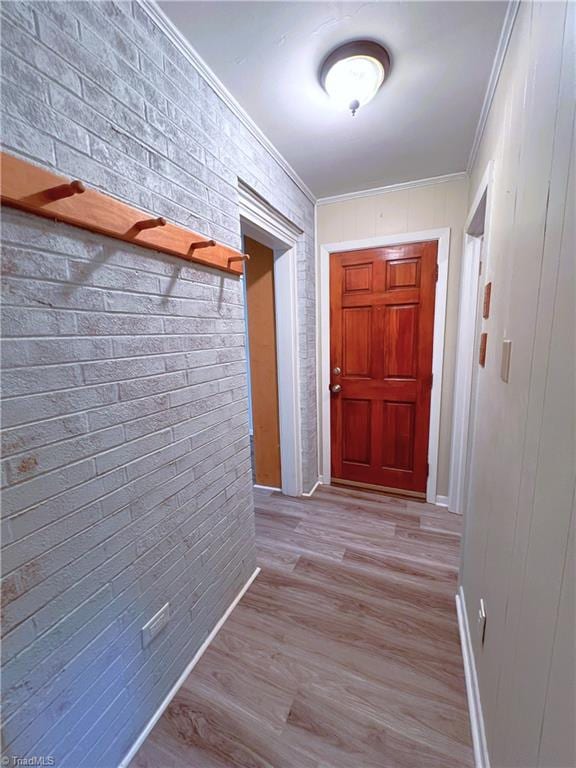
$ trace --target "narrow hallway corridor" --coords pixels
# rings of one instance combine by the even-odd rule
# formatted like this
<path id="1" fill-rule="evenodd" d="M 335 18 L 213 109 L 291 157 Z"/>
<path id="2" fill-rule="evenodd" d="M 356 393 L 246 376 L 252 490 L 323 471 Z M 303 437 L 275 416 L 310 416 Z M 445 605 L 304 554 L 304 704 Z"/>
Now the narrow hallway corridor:
<path id="1" fill-rule="evenodd" d="M 473 765 L 465 684 L 454 599 L 459 559 L 461 518 L 436 505 L 323 486 L 310 498 L 289 498 L 278 493 L 255 489 L 256 523 L 260 573 L 142 746 L 130 768 L 215 768 L 225 766 L 289 768 L 462 768 Z"/>

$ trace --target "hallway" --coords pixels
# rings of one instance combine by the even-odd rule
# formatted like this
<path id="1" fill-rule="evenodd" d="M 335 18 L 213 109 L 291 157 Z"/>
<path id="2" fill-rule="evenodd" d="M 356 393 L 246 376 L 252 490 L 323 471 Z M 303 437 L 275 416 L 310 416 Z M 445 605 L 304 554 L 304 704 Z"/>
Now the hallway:
<path id="1" fill-rule="evenodd" d="M 52 765 L 61 768 L 576 768 L 576 216 L 576 2 L 532 0 L 313 0 L 304 4 L 288 0 L 13 0 L 0 3 L 2 301 L 1 306 L 1 765 Z"/>
<path id="2" fill-rule="evenodd" d="M 258 561 L 262 571 L 164 713 L 132 763 L 130 768 L 213 768 L 225 766 L 272 766 L 276 768 L 464 768 L 473 764 L 465 686 L 454 599 L 459 559 L 461 518 L 433 505 L 322 486 L 311 498 L 290 498 L 271 491 L 255 490 Z"/>

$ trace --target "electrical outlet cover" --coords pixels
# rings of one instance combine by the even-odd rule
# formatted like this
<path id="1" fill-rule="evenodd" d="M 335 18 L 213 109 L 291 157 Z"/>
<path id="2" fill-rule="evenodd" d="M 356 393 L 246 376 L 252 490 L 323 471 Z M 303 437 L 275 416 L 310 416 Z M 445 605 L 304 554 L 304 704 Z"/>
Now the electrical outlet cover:
<path id="1" fill-rule="evenodd" d="M 168 602 L 143 626 L 141 631 L 142 635 L 142 645 L 144 649 L 159 633 L 168 623 L 170 619 L 170 603 Z"/>

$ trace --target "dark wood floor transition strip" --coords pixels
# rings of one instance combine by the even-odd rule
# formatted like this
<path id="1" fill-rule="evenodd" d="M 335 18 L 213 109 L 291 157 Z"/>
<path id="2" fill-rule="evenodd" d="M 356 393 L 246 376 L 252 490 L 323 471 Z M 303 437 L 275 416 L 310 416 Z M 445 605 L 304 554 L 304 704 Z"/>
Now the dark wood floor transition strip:
<path id="1" fill-rule="evenodd" d="M 470 768 L 474 765 L 454 598 L 459 557 L 461 519 L 436 506 L 355 491 L 323 487 L 309 499 L 285 497 L 275 492 L 255 491 L 257 538 L 262 571 L 149 735 L 130 768 L 427 768 Z"/>

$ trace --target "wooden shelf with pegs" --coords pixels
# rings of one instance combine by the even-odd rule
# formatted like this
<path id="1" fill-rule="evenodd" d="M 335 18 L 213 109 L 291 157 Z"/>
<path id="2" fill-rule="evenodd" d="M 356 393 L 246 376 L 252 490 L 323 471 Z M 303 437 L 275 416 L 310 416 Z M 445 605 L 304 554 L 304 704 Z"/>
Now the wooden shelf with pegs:
<path id="1" fill-rule="evenodd" d="M 181 226 L 169 223 L 163 216 L 154 217 L 99 191 L 92 190 L 80 180 L 70 180 L 7 153 L 0 152 L 1 183 L 1 204 L 5 205 L 150 249 L 237 275 L 243 274 L 243 262 L 250 257 L 229 247 L 215 242 Z"/>

